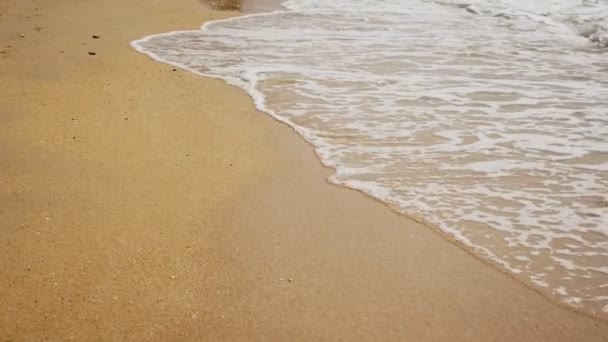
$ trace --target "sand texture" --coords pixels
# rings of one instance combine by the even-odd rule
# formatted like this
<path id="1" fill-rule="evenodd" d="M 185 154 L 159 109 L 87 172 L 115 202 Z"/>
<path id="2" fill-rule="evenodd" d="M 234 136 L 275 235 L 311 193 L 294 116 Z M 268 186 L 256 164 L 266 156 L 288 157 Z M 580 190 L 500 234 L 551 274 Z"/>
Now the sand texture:
<path id="1" fill-rule="evenodd" d="M 560 306 L 469 254 L 430 229 L 401 216 L 357 192 L 326 184 L 329 171 L 320 165 L 311 148 L 286 126 L 255 110 L 250 99 L 238 89 L 152 61 L 129 46 L 130 41 L 152 33 L 195 28 L 205 21 L 234 15 L 209 9 L 196 0 L 0 0 L 0 340 L 4 341 L 123 340 L 315 340 L 600 341 L 608 337 L 608 324 Z"/>

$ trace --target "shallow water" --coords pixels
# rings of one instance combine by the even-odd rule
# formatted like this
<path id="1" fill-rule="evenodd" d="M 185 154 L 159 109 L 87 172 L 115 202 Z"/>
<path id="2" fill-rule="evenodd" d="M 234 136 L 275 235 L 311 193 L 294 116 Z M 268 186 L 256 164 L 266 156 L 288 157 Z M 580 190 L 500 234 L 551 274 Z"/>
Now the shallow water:
<path id="1" fill-rule="evenodd" d="M 393 0 L 382 2 L 367 0 L 293 0 L 285 3 L 286 11 L 241 17 L 206 24 L 203 29 L 151 36 L 133 43 L 134 47 L 156 59 L 204 75 L 221 78 L 246 90 L 254 99 L 258 108 L 287 123 L 314 145 L 320 160 L 337 171 L 329 181 L 363 191 L 402 212 L 438 226 L 449 235 L 512 273 L 575 307 L 608 317 L 608 53 L 605 27 L 608 9 L 606 1 L 449 1 Z"/>

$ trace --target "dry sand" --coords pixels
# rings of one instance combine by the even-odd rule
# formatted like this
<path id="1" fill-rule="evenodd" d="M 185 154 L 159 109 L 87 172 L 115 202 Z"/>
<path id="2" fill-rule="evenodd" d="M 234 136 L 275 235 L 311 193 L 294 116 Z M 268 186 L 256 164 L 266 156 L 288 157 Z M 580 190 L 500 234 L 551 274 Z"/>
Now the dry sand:
<path id="1" fill-rule="evenodd" d="M 608 323 L 561 307 L 462 250 L 427 228 L 393 212 L 357 192 L 326 184 L 323 178 L 330 173 L 319 164 L 310 147 L 286 127 L 255 111 L 248 96 L 220 81 L 198 77 L 152 61 L 130 48 L 129 42 L 146 34 L 198 27 L 201 22 L 231 15 L 206 9 L 197 0 L 0 0 L 0 189 L 0 340 L 22 341 L 49 340 L 214 340 L 218 339 L 291 340 L 494 340 L 599 341 L 608 338 Z"/>

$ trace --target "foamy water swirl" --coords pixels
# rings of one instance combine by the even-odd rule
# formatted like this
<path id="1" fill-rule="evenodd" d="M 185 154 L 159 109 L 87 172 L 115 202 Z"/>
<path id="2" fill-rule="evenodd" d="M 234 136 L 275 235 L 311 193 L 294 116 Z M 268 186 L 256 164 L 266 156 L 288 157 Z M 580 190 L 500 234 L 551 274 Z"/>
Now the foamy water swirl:
<path id="1" fill-rule="evenodd" d="M 543 15 L 497 15 L 496 7 L 474 8 L 418 0 L 366 1 L 345 0 L 330 2 L 293 0 L 286 4 L 292 11 L 242 17 L 212 23 L 199 30 L 156 35 L 134 42 L 135 47 L 153 58 L 242 87 L 255 99 L 258 108 L 287 123 L 314 145 L 321 160 L 336 170 L 330 181 L 364 191 L 399 211 L 436 225 L 462 243 L 514 273 L 575 306 L 600 314 L 608 312 L 608 59 L 601 49 L 560 21 L 545 22 Z M 513 14 L 524 10 L 513 7 Z"/>

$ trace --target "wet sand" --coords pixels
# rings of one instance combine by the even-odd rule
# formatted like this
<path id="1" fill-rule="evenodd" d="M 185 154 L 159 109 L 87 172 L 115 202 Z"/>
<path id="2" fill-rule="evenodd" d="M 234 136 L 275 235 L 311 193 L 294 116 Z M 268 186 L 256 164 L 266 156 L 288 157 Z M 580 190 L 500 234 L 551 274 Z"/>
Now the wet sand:
<path id="1" fill-rule="evenodd" d="M 3 84 L 0 105 L 0 339 L 5 340 L 286 340 L 499 340 L 602 341 L 608 334 L 608 323 L 564 308 L 470 255 L 431 230 L 354 191 L 326 184 L 329 171 L 321 166 L 310 147 L 287 127 L 256 111 L 247 95 L 216 80 L 201 78 L 152 61 L 130 48 L 129 41 L 149 34 L 198 27 L 201 22 L 234 15 L 208 9 L 195 0 L 112 0 L 0 1 L 0 74 Z"/>
<path id="2" fill-rule="evenodd" d="M 214 10 L 227 11 L 238 11 L 245 14 L 252 13 L 268 12 L 283 9 L 280 4 L 284 1 L 280 0 L 200 0 L 201 4 Z"/>

